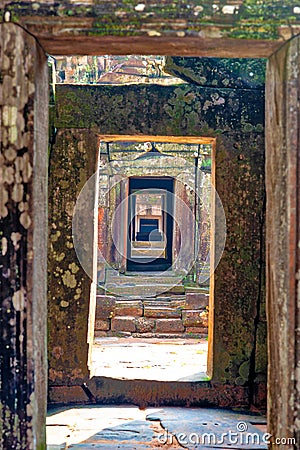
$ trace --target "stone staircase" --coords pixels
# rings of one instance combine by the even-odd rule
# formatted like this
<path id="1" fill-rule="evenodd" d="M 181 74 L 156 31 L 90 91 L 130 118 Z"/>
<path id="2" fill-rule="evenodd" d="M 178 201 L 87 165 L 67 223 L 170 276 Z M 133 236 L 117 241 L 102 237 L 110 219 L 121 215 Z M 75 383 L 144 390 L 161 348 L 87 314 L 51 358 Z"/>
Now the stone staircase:
<path id="1" fill-rule="evenodd" d="M 202 338 L 207 336 L 208 320 L 208 308 L 209 296 L 207 288 L 189 287 L 183 285 L 180 278 L 171 273 L 142 273 L 123 275 L 113 272 L 107 275 L 107 280 L 102 293 L 97 295 L 95 337 L 103 337 L 114 336 L 123 337 L 127 336 L 140 337 L 173 338 L 177 337 L 184 338 Z"/>
<path id="2" fill-rule="evenodd" d="M 172 271 L 160 272 L 131 272 L 130 275 L 124 275 L 112 270 L 107 271 L 105 286 L 105 291 L 113 295 L 132 299 L 137 298 L 152 298 L 164 293 L 167 292 L 175 294 L 184 294 L 184 288 L 181 282 L 182 277 L 176 276 Z"/>

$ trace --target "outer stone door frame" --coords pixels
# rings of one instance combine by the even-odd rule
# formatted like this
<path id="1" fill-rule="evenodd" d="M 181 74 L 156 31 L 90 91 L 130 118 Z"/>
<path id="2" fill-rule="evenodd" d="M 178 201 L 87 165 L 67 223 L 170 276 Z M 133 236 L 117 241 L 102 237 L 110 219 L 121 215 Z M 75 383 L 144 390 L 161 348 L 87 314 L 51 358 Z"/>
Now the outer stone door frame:
<path id="1" fill-rule="evenodd" d="M 46 295 L 47 285 L 47 179 L 48 97 L 48 81 L 47 58 L 38 42 L 22 28 L 11 23 L 0 24 L 0 61 L 2 61 L 0 87 L 0 205 L 1 232 L 0 292 L 1 304 L 0 365 L 1 401 L 0 448 L 39 449 L 45 448 L 45 422 L 47 395 L 47 299 Z"/>
<path id="2" fill-rule="evenodd" d="M 297 105 L 290 103 L 297 98 L 299 91 L 299 38 L 295 38 L 270 59 L 268 75 L 267 94 L 267 147 L 268 227 L 268 304 L 269 326 L 269 376 L 270 432 L 277 436 L 288 437 L 296 432 L 295 414 L 299 398 L 299 368 L 296 372 L 298 346 L 296 330 L 300 326 L 295 321 L 298 309 L 296 288 L 299 284 L 298 272 L 299 268 L 299 224 L 297 218 L 299 214 L 299 190 L 297 182 L 299 175 L 298 167 L 299 153 L 298 124 L 299 115 Z M 27 406 L 27 415 L 32 419 L 20 430 L 18 420 L 8 420 L 5 437 L 14 443 L 19 442 L 25 448 L 44 448 L 45 395 L 44 382 L 40 376 L 43 370 L 38 361 L 45 361 L 44 340 L 35 340 L 41 329 L 45 329 L 46 317 L 44 284 L 45 278 L 40 263 L 45 261 L 44 245 L 39 253 L 31 244 L 41 242 L 36 232 L 40 229 L 41 221 L 45 224 L 46 212 L 45 197 L 39 198 L 38 193 L 44 184 L 39 175 L 39 166 L 44 172 L 46 167 L 45 154 L 46 147 L 44 143 L 39 143 L 39 136 L 46 132 L 47 116 L 42 113 L 43 109 L 41 98 L 37 95 L 32 100 L 35 108 L 33 114 L 33 128 L 28 131 L 28 138 L 31 143 L 33 168 L 32 184 L 29 185 L 29 193 L 34 193 L 36 200 L 33 201 L 32 222 L 24 221 L 20 232 L 28 244 L 27 251 L 34 248 L 34 253 L 30 253 L 33 272 L 26 275 L 26 287 L 32 307 L 27 310 L 32 327 L 28 328 L 28 338 L 25 342 L 27 352 L 24 356 L 26 365 L 30 368 L 35 389 L 29 388 L 16 372 L 11 375 L 16 387 L 12 392 L 8 391 L 8 397 L 2 400 L 2 406 L 8 407 L 18 390 Z M 11 37 L 12 48 L 29 42 L 29 59 L 36 58 L 37 49 L 33 38 L 14 24 L 3 24 L 1 28 L 2 44 L 7 44 L 8 29 Z M 32 70 L 32 81 L 37 85 L 37 93 L 41 87 L 46 85 L 45 65 L 45 56 L 41 54 L 42 70 Z M 272 162 L 273 155 L 277 154 L 280 148 L 286 149 L 283 153 L 279 153 L 279 159 L 285 157 L 287 163 L 288 183 L 283 183 L 287 172 L 282 172 L 281 167 Z M 13 68 L 21 83 L 26 79 L 23 70 L 26 63 L 16 59 Z M 275 275 L 279 273 L 283 276 L 288 266 L 288 278 L 284 282 L 284 290 L 280 292 L 281 286 L 277 287 Z M 24 311 L 24 296 L 14 297 L 14 306 L 17 311 Z M 288 206 L 285 212 L 286 221 L 280 224 L 276 222 L 281 216 L 285 199 L 280 203 L 281 192 L 285 198 Z M 143 36 L 135 40 L 139 53 L 143 53 Z M 42 282 L 41 295 L 34 291 L 34 279 L 39 286 L 38 278 Z M 20 419 L 18 410 L 9 409 L 10 418 Z M 274 314 L 278 304 L 282 317 L 281 321 L 276 321 Z M 9 198 L 16 202 L 16 190 L 8 190 Z M 282 335 L 282 324 L 284 324 L 284 349 L 280 341 Z M 277 94 L 274 90 L 278 79 L 281 92 Z M 279 130 L 276 143 L 272 136 L 275 130 Z M 281 384 L 272 376 L 279 372 Z M 64 44 L 60 41 L 59 54 L 64 50 Z M 219 39 L 215 38 L 213 48 L 217 49 Z M 74 51 L 68 41 L 68 55 Z M 10 100 L 5 98 L 3 107 L 10 105 Z M 276 246 L 272 238 L 278 238 L 278 227 L 280 231 Z M 16 232 L 11 224 L 8 233 Z M 274 191 L 278 192 L 272 204 L 272 197 Z M 254 51 L 258 44 L 254 40 L 252 44 Z M 42 152 L 42 160 L 38 158 L 39 148 Z M 165 53 L 162 45 L 159 53 Z M 228 57 L 236 56 L 228 51 Z M 288 368 L 289 377 L 285 377 L 285 373 Z M 17 131 L 22 126 L 17 122 Z M 36 409 L 37 400 L 41 407 Z M 32 93 L 29 85 L 28 96 Z M 90 53 L 87 45 L 85 53 Z M 52 52 L 56 52 L 55 43 Z M 24 232 L 24 223 L 28 225 Z M 18 345 L 12 341 L 12 347 Z M 215 50 L 210 50 L 213 57 Z M 110 53 L 109 45 L 106 53 Z M 8 62 L 2 59 L 4 65 Z M 41 81 L 41 71 L 44 75 Z"/>
<path id="3" fill-rule="evenodd" d="M 299 135 L 300 123 L 299 101 L 300 93 L 300 37 L 297 36 L 270 57 L 268 61 L 266 83 L 266 179 L 267 201 L 266 219 L 267 277 L 268 355 L 269 362 L 268 381 L 268 412 L 269 432 L 276 437 L 296 437 L 299 447 L 300 441 L 300 372 L 299 368 L 300 354 L 300 318 L 299 314 L 300 270 L 300 143 Z M 274 448 L 285 448 L 279 445 Z"/>

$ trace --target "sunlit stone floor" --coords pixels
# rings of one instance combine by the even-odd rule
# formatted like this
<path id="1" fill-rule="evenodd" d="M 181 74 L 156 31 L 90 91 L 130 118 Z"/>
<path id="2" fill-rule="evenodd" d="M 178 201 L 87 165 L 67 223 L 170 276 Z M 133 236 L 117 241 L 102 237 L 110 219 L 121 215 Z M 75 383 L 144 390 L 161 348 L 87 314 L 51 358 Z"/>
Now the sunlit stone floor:
<path id="1" fill-rule="evenodd" d="M 135 406 L 98 405 L 90 406 L 74 406 L 50 409 L 48 413 L 47 424 L 47 450 L 61 450 L 65 449 L 84 450 L 100 449 L 111 450 L 116 449 L 135 450 L 158 449 L 174 450 L 183 448 L 192 450 L 197 449 L 205 450 L 212 449 L 265 450 L 267 446 L 264 441 L 264 434 L 266 430 L 266 418 L 261 415 L 217 409 L 170 407 L 141 410 Z M 234 433 L 234 441 L 230 437 L 230 432 Z M 244 431 L 238 432 L 242 427 Z"/>
<path id="2" fill-rule="evenodd" d="M 235 412 L 227 410 L 202 408 L 164 407 L 141 409 L 133 405 L 81 405 L 49 409 L 47 421 L 47 450 L 61 450 L 65 449 L 84 450 L 100 449 L 111 450 L 115 449 L 130 450 L 162 449 L 169 450 L 183 449 L 220 450 L 263 450 L 268 448 L 263 438 L 266 431 L 266 417 L 248 412 Z M 206 379 L 207 343 L 206 339 L 158 339 L 122 338 L 97 338 L 93 350 L 93 375 L 123 379 L 135 379 L 173 381 L 192 381 Z M 237 432 L 238 443 L 230 441 L 230 431 L 236 439 Z"/>
<path id="3" fill-rule="evenodd" d="M 96 338 L 93 348 L 92 359 L 92 375 L 124 379 L 139 379 L 165 381 L 199 381 L 208 379 L 206 374 L 207 360 L 207 350 L 208 342 L 204 339 L 156 339 L 150 338 L 146 339 L 136 338 L 121 338 L 112 337 L 108 338 Z"/>

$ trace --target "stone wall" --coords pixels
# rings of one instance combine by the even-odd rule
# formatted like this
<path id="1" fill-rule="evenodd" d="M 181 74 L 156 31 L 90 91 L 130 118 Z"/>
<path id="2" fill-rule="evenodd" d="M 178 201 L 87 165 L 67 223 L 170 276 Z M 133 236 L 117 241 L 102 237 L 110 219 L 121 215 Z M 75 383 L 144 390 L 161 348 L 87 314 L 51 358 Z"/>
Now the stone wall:
<path id="1" fill-rule="evenodd" d="M 300 436 L 299 400 L 300 396 L 299 379 L 299 310 L 299 209 L 299 68 L 300 53 L 299 48 L 300 41 L 297 37 L 287 46 L 270 58 L 268 66 L 266 92 L 268 96 L 267 104 L 266 167 L 267 195 L 267 292 L 269 368 L 268 381 L 268 399 L 269 431 L 274 437 L 296 438 L 299 446 Z M 283 445 L 276 445 L 275 448 L 287 448 Z M 290 444 L 289 448 L 297 447 Z"/>
<path id="2" fill-rule="evenodd" d="M 62 179 L 57 178 L 55 169 L 51 173 L 51 182 L 57 196 L 52 193 L 50 197 L 54 207 L 65 191 L 60 188 L 62 182 L 66 185 L 74 183 L 74 178 L 78 177 L 81 169 L 75 159 L 76 153 L 65 151 L 71 141 L 75 146 L 80 139 L 71 137 L 91 130 L 105 134 L 190 135 L 216 137 L 215 184 L 225 209 L 227 224 L 227 240 L 224 254 L 215 274 L 213 319 L 213 381 L 240 387 L 246 397 L 250 394 L 248 401 L 261 404 L 265 401 L 266 365 L 266 324 L 264 314 L 264 100 L 264 93 L 261 85 L 254 88 L 240 88 L 232 83 L 230 89 L 218 84 L 213 87 L 203 87 L 192 85 L 166 87 L 154 86 L 115 87 L 111 86 L 56 86 L 57 116 L 55 123 L 59 136 L 65 136 L 63 141 L 58 139 L 52 150 L 52 160 L 59 164 L 63 156 L 67 168 Z M 68 368 L 62 355 L 51 359 L 51 369 L 55 371 L 58 365 L 62 375 L 61 385 L 68 379 L 70 371 L 80 369 L 73 349 L 75 340 L 80 345 L 75 329 L 70 329 L 68 339 L 62 339 L 58 344 L 62 349 L 63 354 L 68 355 Z M 53 331 L 59 327 L 55 308 L 51 313 L 52 305 L 59 304 L 62 298 L 54 279 L 50 283 L 50 312 Z M 86 320 L 87 306 L 77 312 L 77 306 L 69 306 L 68 320 L 71 324 Z M 60 251 L 68 255 L 68 249 L 64 247 L 68 241 L 69 229 L 62 216 L 61 221 Z M 88 298 L 74 299 L 72 288 L 64 286 L 63 295 L 70 299 L 70 305 L 78 302 L 87 305 Z M 55 262 L 58 271 L 65 272 L 72 261 L 63 260 Z M 72 201 L 76 201 L 76 190 L 73 190 Z M 57 339 L 56 331 L 52 339 Z M 54 220 L 52 228 L 57 226 Z"/>
<path id="3" fill-rule="evenodd" d="M 145 338 L 179 338 L 206 338 L 208 333 L 208 313 L 209 295 L 205 293 L 188 292 L 186 295 L 172 295 L 171 293 L 155 298 L 145 298 L 133 300 L 126 298 L 123 299 L 112 296 L 98 295 L 97 299 L 95 329 L 95 337 L 102 337 L 111 336 L 126 337 L 131 336 Z"/>
<path id="4" fill-rule="evenodd" d="M 0 59 L 2 63 L 0 82 L 0 137 L 1 143 L 0 168 L 0 235 L 1 245 L 0 268 L 1 300 L 0 369 L 1 403 L 0 448 L 9 449 L 25 449 L 45 448 L 45 424 L 47 389 L 46 352 L 46 283 L 47 213 L 47 164 L 48 86 L 46 57 L 33 37 L 20 28 L 10 24 L 0 24 Z"/>
<path id="5" fill-rule="evenodd" d="M 72 236 L 72 222 L 76 200 L 86 181 L 95 173 L 97 166 L 99 141 L 97 135 L 90 130 L 67 129 L 69 130 L 59 130 L 55 138 L 55 145 L 50 153 L 49 184 L 49 237 L 48 260 L 48 327 L 49 333 L 48 343 L 49 383 L 57 385 L 79 385 L 88 379 L 89 371 L 88 366 L 90 347 L 93 337 L 89 332 L 93 326 L 93 313 L 95 293 L 95 285 L 80 264 L 77 257 Z M 90 204 L 84 204 L 85 212 L 80 216 L 83 220 L 80 226 L 83 231 L 82 238 L 88 235 L 92 238 L 94 231 L 93 226 L 93 197 Z M 91 244 L 86 250 L 90 255 L 90 260 L 92 264 L 92 239 L 84 241 L 84 245 Z M 88 317 L 92 317 L 89 325 Z M 91 191 L 92 197 L 96 193 Z M 79 247 L 85 250 L 83 246 Z"/>

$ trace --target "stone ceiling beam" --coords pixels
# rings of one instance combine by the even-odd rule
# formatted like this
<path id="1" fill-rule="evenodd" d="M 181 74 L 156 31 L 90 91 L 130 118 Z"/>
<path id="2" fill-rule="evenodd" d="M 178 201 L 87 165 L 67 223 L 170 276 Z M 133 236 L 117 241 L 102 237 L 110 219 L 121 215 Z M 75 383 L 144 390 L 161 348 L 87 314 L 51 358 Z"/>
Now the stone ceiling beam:
<path id="1" fill-rule="evenodd" d="M 20 25 L 37 37 L 47 53 L 54 55 L 88 54 L 93 55 L 108 54 L 156 54 L 190 56 L 239 57 L 268 57 L 287 40 L 300 32 L 300 7 L 292 3 L 288 5 L 279 4 L 277 0 L 272 0 L 264 5 L 256 0 L 228 0 L 228 5 L 218 1 L 205 0 L 200 4 L 194 0 L 177 2 L 170 0 L 159 1 L 155 0 L 140 1 L 134 0 L 113 1 L 103 0 L 82 0 L 78 2 L 54 2 L 50 0 L 39 1 L 13 2 L 4 0 L 0 14 L 4 21 L 11 21 Z"/>

